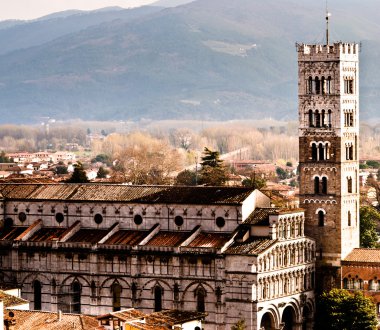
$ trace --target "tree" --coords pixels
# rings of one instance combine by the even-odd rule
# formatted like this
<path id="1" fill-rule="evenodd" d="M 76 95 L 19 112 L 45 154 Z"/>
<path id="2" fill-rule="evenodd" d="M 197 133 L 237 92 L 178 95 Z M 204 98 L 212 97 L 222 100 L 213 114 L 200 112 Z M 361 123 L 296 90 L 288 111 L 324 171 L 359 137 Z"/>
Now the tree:
<path id="1" fill-rule="evenodd" d="M 251 187 L 255 189 L 261 189 L 265 187 L 266 187 L 266 181 L 264 178 L 257 176 L 250 177 L 246 178 L 242 181 L 242 185 L 245 187 Z"/>
<path id="2" fill-rule="evenodd" d="M 58 175 L 68 174 L 68 171 L 66 166 L 64 165 L 57 165 L 55 169 L 55 173 Z"/>
<path id="3" fill-rule="evenodd" d="M 6 156 L 5 152 L 3 151 L 1 151 L 0 156 L 0 163 L 9 163 L 13 162 L 13 160 Z"/>
<path id="4" fill-rule="evenodd" d="M 74 165 L 74 171 L 72 174 L 72 176 L 65 182 L 72 183 L 88 183 L 89 181 L 86 175 L 86 173 L 83 167 L 82 163 L 78 162 L 78 163 Z"/>
<path id="5" fill-rule="evenodd" d="M 213 151 L 205 147 L 204 150 L 204 156 L 200 159 L 202 159 L 202 164 L 201 162 L 202 167 L 200 171 L 200 183 L 205 185 L 212 186 L 219 186 L 224 185 L 228 178 L 227 170 L 223 164 L 223 160 L 220 159 L 219 151 Z"/>
<path id="6" fill-rule="evenodd" d="M 280 180 L 284 180 L 288 178 L 288 173 L 283 169 L 281 167 L 277 167 L 276 169 L 276 173 L 278 177 Z"/>
<path id="7" fill-rule="evenodd" d="M 352 294 L 346 290 L 338 289 L 334 289 L 329 292 L 326 292 L 321 295 L 317 301 L 317 311 L 315 329 L 338 330 L 373 330 L 377 329 L 377 318 L 375 306 L 371 299 L 364 296 L 362 292 L 357 291 Z"/>
<path id="8" fill-rule="evenodd" d="M 232 329 L 230 330 L 246 330 L 246 327 L 245 320 L 240 320 L 230 328 Z"/>
<path id="9" fill-rule="evenodd" d="M 205 147 L 204 150 L 204 156 L 201 158 L 202 160 L 201 166 L 209 166 L 214 168 L 221 167 L 222 167 L 223 162 L 224 161 L 220 159 L 220 153 L 217 151 L 213 151 Z"/>
<path id="10" fill-rule="evenodd" d="M 377 243 L 379 238 L 376 229 L 376 223 L 380 221 L 380 214 L 374 207 L 370 206 L 361 206 L 360 209 L 360 243 L 361 247 L 370 248 L 377 247 Z"/>
<path id="11" fill-rule="evenodd" d="M 103 168 L 105 167 L 102 166 L 100 167 L 99 168 L 97 174 L 97 178 L 106 178 L 109 173 L 109 171 Z"/>
<path id="12" fill-rule="evenodd" d="M 195 186 L 196 184 L 196 173 L 193 171 L 188 170 L 184 170 L 178 174 L 175 183 L 176 185 Z"/>
<path id="13" fill-rule="evenodd" d="M 112 134 L 107 137 L 107 143 L 114 150 L 112 159 L 118 159 L 118 164 L 114 167 L 115 173 L 119 176 L 120 172 L 124 174 L 124 178 L 123 182 L 129 182 L 133 184 L 150 184 L 155 185 L 168 184 L 172 182 L 172 173 L 178 171 L 181 165 L 181 154 L 175 149 L 174 149 L 165 141 L 157 139 L 145 134 L 139 133 L 133 133 L 128 135 Z"/>

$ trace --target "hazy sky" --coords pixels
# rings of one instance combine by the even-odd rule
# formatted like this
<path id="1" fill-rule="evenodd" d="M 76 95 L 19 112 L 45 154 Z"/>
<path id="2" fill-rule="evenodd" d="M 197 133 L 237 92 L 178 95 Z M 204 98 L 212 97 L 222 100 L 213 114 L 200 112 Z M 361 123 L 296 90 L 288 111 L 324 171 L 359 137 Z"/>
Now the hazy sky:
<path id="1" fill-rule="evenodd" d="M 13 19 L 31 19 L 40 17 L 52 13 L 70 9 L 91 10 L 111 6 L 118 6 L 127 8 L 144 5 L 155 2 L 155 0 L 0 0 L 0 20 Z"/>

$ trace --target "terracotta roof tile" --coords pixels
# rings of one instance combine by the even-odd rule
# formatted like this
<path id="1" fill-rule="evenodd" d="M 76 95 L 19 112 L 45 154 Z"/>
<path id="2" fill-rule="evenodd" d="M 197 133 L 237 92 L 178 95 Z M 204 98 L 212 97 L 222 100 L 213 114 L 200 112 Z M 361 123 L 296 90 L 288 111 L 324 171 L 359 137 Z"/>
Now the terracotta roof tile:
<path id="1" fill-rule="evenodd" d="M 8 294 L 5 292 L 1 290 L 0 291 L 0 301 L 3 301 L 4 305 L 4 307 L 12 307 L 20 305 L 28 304 L 28 301 L 13 295 Z"/>
<path id="2" fill-rule="evenodd" d="M 220 248 L 224 246 L 231 237 L 231 235 L 229 234 L 213 233 L 208 233 L 202 232 L 187 246 L 190 247 L 195 247 L 210 248 L 208 247 L 216 248 Z"/>
<path id="3" fill-rule="evenodd" d="M 355 248 L 343 261 L 351 262 L 357 262 L 376 263 L 380 263 L 380 249 L 360 248 Z"/>
<path id="4" fill-rule="evenodd" d="M 14 330 L 23 330 L 27 329 L 40 330 L 93 330 L 98 329 L 98 321 L 93 317 L 77 314 L 70 314 L 62 313 L 61 320 L 58 320 L 58 314 L 53 312 L 37 311 L 11 310 L 6 310 L 4 316 L 4 320 L 15 320 Z M 12 312 L 14 316 L 10 318 L 9 313 Z"/>
<path id="5" fill-rule="evenodd" d="M 276 214 L 278 214 L 278 208 L 256 208 L 248 217 L 244 222 L 244 223 L 254 225 L 252 224 L 268 226 L 269 224 L 269 215 Z"/>
<path id="6" fill-rule="evenodd" d="M 125 201 L 141 203 L 170 203 L 207 204 L 230 204 L 234 205 L 242 203 L 253 191 L 253 188 L 233 187 L 199 187 L 171 186 L 133 186 L 118 184 L 3 184 L 0 184 L 0 193 L 7 199 L 51 200 L 90 201 Z"/>
<path id="7" fill-rule="evenodd" d="M 253 237 L 242 243 L 236 242 L 228 248 L 225 252 L 227 254 L 242 254 L 257 255 L 261 253 L 274 244 L 277 240 L 273 240 L 266 238 Z"/>
<path id="8" fill-rule="evenodd" d="M 120 230 L 114 234 L 109 238 L 106 240 L 104 244 L 108 244 L 112 245 L 116 244 L 127 245 L 131 246 L 138 245 L 144 238 L 147 234 L 148 233 L 147 231 L 127 230 Z"/>
<path id="9" fill-rule="evenodd" d="M 145 244 L 145 245 L 150 246 L 169 246 L 174 247 L 178 246 L 189 237 L 189 232 L 173 232 L 164 231 L 157 233 L 152 239 Z"/>

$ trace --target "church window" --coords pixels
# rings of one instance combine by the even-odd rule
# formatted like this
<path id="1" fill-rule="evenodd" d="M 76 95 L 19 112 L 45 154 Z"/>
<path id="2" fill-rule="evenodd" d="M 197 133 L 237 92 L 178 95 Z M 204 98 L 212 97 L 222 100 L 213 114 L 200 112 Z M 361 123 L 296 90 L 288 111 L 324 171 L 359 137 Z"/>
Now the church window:
<path id="1" fill-rule="evenodd" d="M 325 160 L 325 149 L 323 144 L 321 143 L 320 142 L 318 146 L 319 152 L 319 160 Z"/>
<path id="2" fill-rule="evenodd" d="M 353 178 L 349 177 L 347 179 L 347 189 L 348 193 L 352 193 L 352 179 Z"/>
<path id="3" fill-rule="evenodd" d="M 349 78 L 344 80 L 344 93 L 347 94 L 353 94 L 354 92 L 354 80 L 351 78 Z"/>
<path id="4" fill-rule="evenodd" d="M 318 110 L 316 110 L 315 113 L 315 125 L 318 129 L 321 125 L 321 119 L 320 114 Z"/>
<path id="5" fill-rule="evenodd" d="M 216 220 L 216 224 L 219 228 L 223 228 L 225 225 L 225 219 L 222 217 L 217 217 Z"/>
<path id="6" fill-rule="evenodd" d="M 100 214 L 95 214 L 94 219 L 94 220 L 97 225 L 101 224 L 103 220 L 103 216 Z"/>
<path id="7" fill-rule="evenodd" d="M 326 81 L 326 94 L 331 94 L 331 76 L 329 76 Z"/>
<path id="8" fill-rule="evenodd" d="M 206 293 L 204 289 L 200 287 L 197 290 L 196 294 L 197 302 L 197 312 L 205 312 L 205 301 Z"/>
<path id="9" fill-rule="evenodd" d="M 320 192 L 319 185 L 320 187 L 320 181 L 319 177 L 315 177 L 314 180 L 314 192 L 315 194 L 319 194 Z"/>
<path id="10" fill-rule="evenodd" d="M 351 213 L 349 210 L 347 215 L 348 219 L 348 226 L 351 226 Z"/>
<path id="11" fill-rule="evenodd" d="M 137 225 L 141 225 L 143 221 L 143 219 L 141 215 L 137 214 L 134 216 L 134 223 Z"/>
<path id="12" fill-rule="evenodd" d="M 344 289 L 348 289 L 348 280 L 349 279 L 345 278 L 343 280 L 343 287 Z"/>
<path id="13" fill-rule="evenodd" d="M 326 94 L 326 81 L 324 76 L 322 76 L 321 81 L 321 90 L 323 95 Z"/>
<path id="14" fill-rule="evenodd" d="M 313 111 L 310 109 L 308 113 L 309 127 L 314 127 L 313 116 Z"/>
<path id="15" fill-rule="evenodd" d="M 112 301 L 113 311 L 119 311 L 121 308 L 121 296 L 122 288 L 120 284 L 116 282 L 114 283 L 113 283 L 111 287 L 112 297 Z"/>
<path id="16" fill-rule="evenodd" d="M 323 227 L 325 224 L 325 213 L 321 210 L 319 211 L 318 212 L 318 225 L 319 227 Z"/>
<path id="17" fill-rule="evenodd" d="M 318 77 L 316 77 L 315 80 L 315 90 L 316 94 L 320 94 L 321 89 L 320 82 Z"/>
<path id="18" fill-rule="evenodd" d="M 157 312 L 158 312 L 162 310 L 162 299 L 163 289 L 158 285 L 156 285 L 154 289 L 154 311 Z"/>
<path id="19" fill-rule="evenodd" d="M 132 298 L 132 302 L 135 302 L 137 299 L 137 286 L 135 282 L 133 282 L 131 288 Z"/>
<path id="20" fill-rule="evenodd" d="M 80 314 L 81 312 L 81 286 L 79 282 L 78 281 L 74 281 L 71 286 L 72 299 L 71 304 L 71 312 L 74 313 Z"/>
<path id="21" fill-rule="evenodd" d="M 25 221 L 27 217 L 25 213 L 24 212 L 20 212 L 18 215 L 18 220 L 19 218 L 20 222 L 24 222 Z"/>
<path id="22" fill-rule="evenodd" d="M 176 283 L 174 285 L 174 301 L 179 301 L 179 296 L 180 290 L 179 285 L 180 284 Z"/>
<path id="23" fill-rule="evenodd" d="M 317 161 L 318 153 L 318 151 L 316 143 L 313 143 L 312 146 L 312 159 L 313 161 Z"/>
<path id="24" fill-rule="evenodd" d="M 58 213 L 55 214 L 55 218 L 58 224 L 59 222 L 59 224 L 62 223 L 64 221 L 64 217 L 63 213 L 58 212 Z"/>
<path id="25" fill-rule="evenodd" d="M 307 92 L 308 94 L 312 94 L 313 92 L 313 81 L 311 76 L 309 76 L 308 81 Z"/>
<path id="26" fill-rule="evenodd" d="M 328 110 L 328 121 L 327 119 L 328 123 L 328 127 L 331 128 L 332 126 L 332 111 L 330 110 Z"/>
<path id="27" fill-rule="evenodd" d="M 33 282 L 34 298 L 34 310 L 41 310 L 42 304 L 42 287 L 40 281 L 36 280 Z"/>
<path id="28" fill-rule="evenodd" d="M 324 127 L 325 127 L 325 110 L 322 110 L 321 115 L 321 126 Z"/>
<path id="29" fill-rule="evenodd" d="M 95 281 L 92 281 L 91 284 L 91 295 L 94 299 L 97 295 L 96 290 L 96 286 Z"/>
<path id="30" fill-rule="evenodd" d="M 52 281 L 51 286 L 52 284 L 52 293 L 53 295 L 57 294 L 57 286 L 56 281 L 53 277 Z"/>
<path id="31" fill-rule="evenodd" d="M 182 216 L 176 216 L 174 220 L 176 226 L 181 227 L 183 225 L 184 221 Z"/>
<path id="32" fill-rule="evenodd" d="M 322 180 L 322 194 L 327 194 L 327 177 L 323 177 Z"/>

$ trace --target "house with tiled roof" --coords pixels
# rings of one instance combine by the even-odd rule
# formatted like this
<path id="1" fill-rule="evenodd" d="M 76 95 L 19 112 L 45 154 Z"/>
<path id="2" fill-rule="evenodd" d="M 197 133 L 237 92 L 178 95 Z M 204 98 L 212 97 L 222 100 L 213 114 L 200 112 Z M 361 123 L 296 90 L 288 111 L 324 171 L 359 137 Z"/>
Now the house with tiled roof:
<path id="1" fill-rule="evenodd" d="M 183 330 L 187 330 L 202 329 L 202 323 L 207 315 L 208 313 L 192 311 L 168 310 L 146 314 L 132 308 L 110 313 L 97 317 L 101 326 L 106 330 L 115 330 L 119 329 L 134 330 L 170 330 L 174 329 Z"/>
<path id="2" fill-rule="evenodd" d="M 23 330 L 27 329 L 36 330 L 100 330 L 104 328 L 99 327 L 97 319 L 94 317 L 84 315 L 55 312 L 28 310 L 7 309 L 4 313 L 4 321 L 5 329 L 14 330 Z"/>
<path id="3" fill-rule="evenodd" d="M 121 319 L 117 311 L 134 308 L 145 314 L 162 311 L 159 319 L 148 318 L 132 320 L 133 329 L 158 329 L 170 323 L 167 310 L 178 310 L 181 315 L 189 311 L 206 314 L 202 329 L 229 329 L 241 319 L 252 329 L 259 329 L 273 321 L 273 315 L 279 316 L 281 322 L 289 326 L 298 323 L 310 330 L 314 309 L 314 280 L 315 242 L 304 235 L 304 216 L 302 210 L 273 208 L 267 195 L 251 188 L 231 187 L 135 186 L 112 184 L 0 183 L 0 202 L 4 217 L 3 226 L 0 230 L 0 273 L 5 283 L 17 283 L 22 289 L 22 297 L 30 301 L 33 310 L 49 310 L 55 312 L 107 315 Z M 158 324 L 166 316 L 166 323 Z"/>

